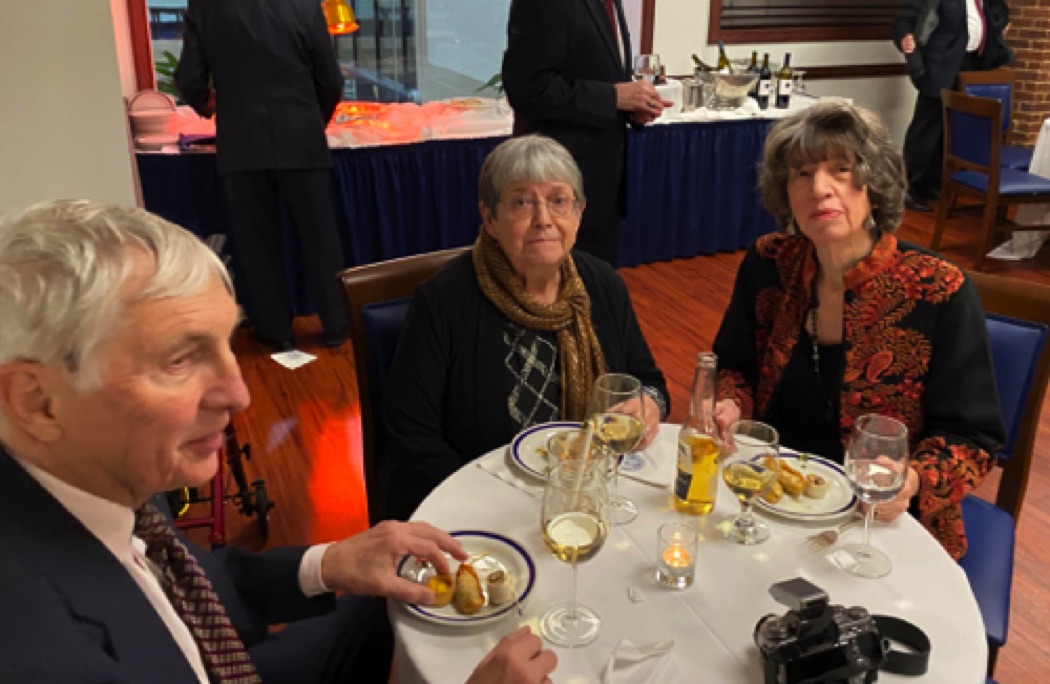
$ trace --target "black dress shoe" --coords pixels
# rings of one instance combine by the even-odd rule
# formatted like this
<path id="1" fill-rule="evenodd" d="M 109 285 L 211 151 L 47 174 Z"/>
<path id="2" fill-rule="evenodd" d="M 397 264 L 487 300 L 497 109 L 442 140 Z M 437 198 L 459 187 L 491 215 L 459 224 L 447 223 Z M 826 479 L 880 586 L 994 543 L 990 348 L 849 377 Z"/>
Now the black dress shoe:
<path id="1" fill-rule="evenodd" d="M 276 338 L 268 336 L 257 331 L 253 331 L 253 338 L 261 344 L 276 352 L 283 352 L 292 350 L 294 347 L 291 339 Z"/>
<path id="2" fill-rule="evenodd" d="M 920 199 L 909 192 L 905 194 L 904 204 L 907 209 L 912 211 L 926 213 L 932 212 L 932 207 Z"/>
<path id="3" fill-rule="evenodd" d="M 321 340 L 323 346 L 332 349 L 340 347 L 348 341 L 348 336 L 344 335 L 336 335 L 332 336 L 324 335 Z"/>

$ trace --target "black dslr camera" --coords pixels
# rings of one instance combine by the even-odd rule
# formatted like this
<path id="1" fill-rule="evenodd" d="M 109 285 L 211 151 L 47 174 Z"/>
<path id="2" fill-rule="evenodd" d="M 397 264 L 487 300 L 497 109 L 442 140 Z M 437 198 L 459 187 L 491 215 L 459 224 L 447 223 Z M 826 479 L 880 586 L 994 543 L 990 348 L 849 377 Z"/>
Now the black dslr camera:
<path id="1" fill-rule="evenodd" d="M 771 585 L 770 592 L 774 599 L 790 608 L 783 616 L 768 615 L 760 619 L 755 628 L 754 639 L 762 654 L 765 684 L 841 683 L 866 684 L 877 681 L 878 668 L 885 662 L 889 644 L 883 641 L 873 617 L 862 607 L 845 607 L 829 604 L 828 594 L 801 577 Z"/>

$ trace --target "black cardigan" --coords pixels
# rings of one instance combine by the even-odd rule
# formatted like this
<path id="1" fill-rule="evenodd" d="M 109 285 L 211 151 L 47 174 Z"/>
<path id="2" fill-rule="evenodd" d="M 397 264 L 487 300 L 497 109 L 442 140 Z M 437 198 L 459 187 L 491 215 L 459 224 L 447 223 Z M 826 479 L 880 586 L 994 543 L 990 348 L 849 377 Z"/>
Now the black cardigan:
<path id="1" fill-rule="evenodd" d="M 507 350 L 502 338 L 505 316 L 482 294 L 474 268 L 471 252 L 458 257 L 417 289 L 403 328 L 386 388 L 383 414 L 386 433 L 377 474 L 384 517 L 407 519 L 429 492 L 461 466 L 495 448 L 508 443 L 520 429 L 510 417 L 506 404 L 513 382 L 503 363 Z M 644 386 L 656 387 L 670 405 L 665 380 L 657 367 L 638 324 L 624 281 L 608 264 L 581 252 L 573 252 L 574 262 L 591 299 L 593 324 L 610 372 L 627 372 L 639 378 Z"/>

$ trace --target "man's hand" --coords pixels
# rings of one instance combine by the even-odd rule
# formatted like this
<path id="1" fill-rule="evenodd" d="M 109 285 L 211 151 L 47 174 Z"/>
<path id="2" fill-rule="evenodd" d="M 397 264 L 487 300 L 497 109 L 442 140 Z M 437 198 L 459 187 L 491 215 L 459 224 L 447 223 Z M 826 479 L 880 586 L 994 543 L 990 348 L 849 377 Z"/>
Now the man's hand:
<path id="1" fill-rule="evenodd" d="M 647 123 L 660 115 L 666 107 L 670 106 L 674 103 L 662 99 L 653 84 L 643 80 L 615 84 L 617 109 L 623 111 L 631 113 L 632 120 L 638 123 Z"/>
<path id="2" fill-rule="evenodd" d="M 910 54 L 915 50 L 916 44 L 913 34 L 908 34 L 901 40 L 901 49 L 904 54 Z"/>
<path id="3" fill-rule="evenodd" d="M 503 638 L 489 654 L 481 661 L 468 680 L 466 684 L 550 684 L 552 680 L 547 676 L 557 667 L 557 657 L 552 651 L 543 649 L 542 640 L 531 633 L 528 627 L 524 627 Z"/>
<path id="4" fill-rule="evenodd" d="M 322 578 L 326 586 L 334 591 L 365 595 L 390 597 L 411 603 L 431 604 L 434 599 L 433 592 L 421 584 L 399 577 L 396 573 L 396 565 L 405 554 L 430 562 L 439 573 L 449 573 L 446 552 L 461 562 L 468 557 L 459 542 L 449 534 L 426 523 L 418 522 L 407 523 L 386 521 L 370 529 L 336 543 L 328 548 L 322 560 Z"/>

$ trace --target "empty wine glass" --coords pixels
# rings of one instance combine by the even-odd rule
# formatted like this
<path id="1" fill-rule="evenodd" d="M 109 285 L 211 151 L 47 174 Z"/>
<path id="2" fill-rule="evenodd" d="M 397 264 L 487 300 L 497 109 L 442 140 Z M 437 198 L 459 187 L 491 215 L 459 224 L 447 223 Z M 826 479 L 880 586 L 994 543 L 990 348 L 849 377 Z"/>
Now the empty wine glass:
<path id="1" fill-rule="evenodd" d="M 737 543 L 749 545 L 763 542 L 770 537 L 770 529 L 767 524 L 755 518 L 752 508 L 755 497 L 768 493 L 777 480 L 779 467 L 779 435 L 773 427 L 757 421 L 743 420 L 732 423 L 725 436 L 722 474 L 724 482 L 740 501 L 741 511 L 734 519 L 726 537 Z"/>
<path id="2" fill-rule="evenodd" d="M 613 455 L 613 473 L 610 496 L 610 521 L 615 525 L 625 524 L 635 519 L 640 511 L 636 503 L 618 493 L 618 468 L 623 456 L 633 451 L 641 441 L 645 428 L 645 403 L 641 382 L 634 376 L 616 373 L 609 373 L 599 376 L 592 391 L 589 413 L 594 429 L 595 439 Z"/>
<path id="3" fill-rule="evenodd" d="M 794 69 L 792 76 L 793 83 L 792 86 L 792 95 L 793 97 L 797 95 L 804 96 L 806 95 L 806 85 L 804 79 L 805 71 Z"/>
<path id="4" fill-rule="evenodd" d="M 869 414 L 857 418 L 844 464 L 846 475 L 855 493 L 866 505 L 863 543 L 844 545 L 835 556 L 841 567 L 849 573 L 866 578 L 877 578 L 890 574 L 892 563 L 886 554 L 870 545 L 870 532 L 875 506 L 893 500 L 898 495 L 905 481 L 908 467 L 908 439 L 906 426 L 892 418 L 876 414 Z"/>
<path id="5" fill-rule="evenodd" d="M 571 587 L 569 603 L 553 606 L 540 618 L 540 631 L 544 638 L 556 645 L 571 647 L 584 645 L 595 640 L 601 631 L 601 619 L 592 609 L 577 603 L 577 564 L 593 558 L 603 546 L 608 534 L 609 523 L 608 519 L 609 505 L 607 488 L 606 458 L 565 460 L 553 463 L 544 490 L 541 518 L 541 529 L 544 541 L 557 559 L 570 565 L 571 572 Z"/>
<path id="6" fill-rule="evenodd" d="M 649 82 L 655 84 L 660 73 L 660 67 L 661 65 L 659 55 L 655 54 L 638 54 L 634 60 L 634 80 L 644 80 Z"/>

